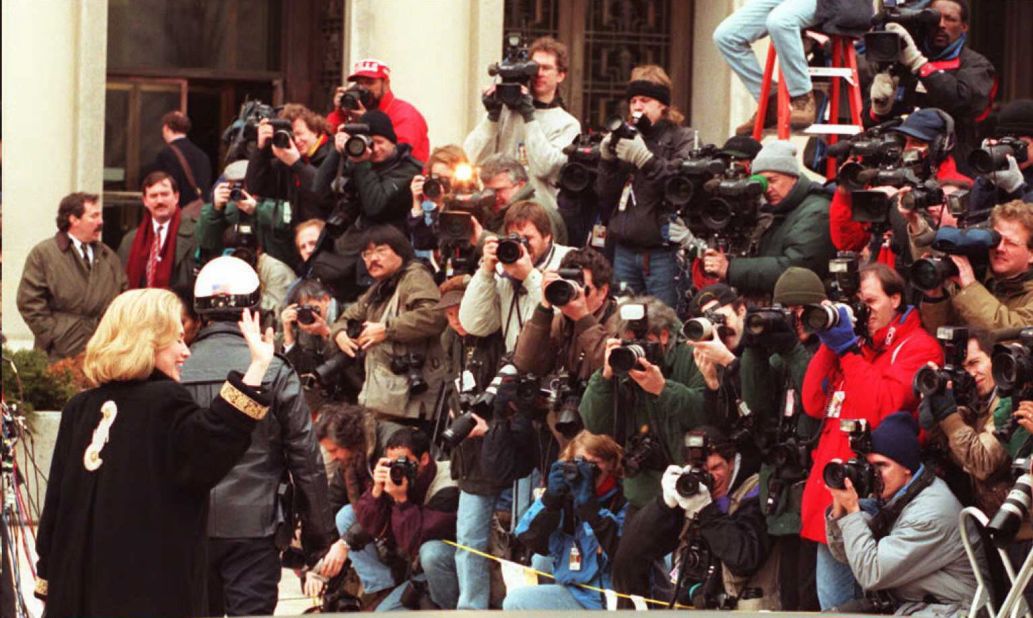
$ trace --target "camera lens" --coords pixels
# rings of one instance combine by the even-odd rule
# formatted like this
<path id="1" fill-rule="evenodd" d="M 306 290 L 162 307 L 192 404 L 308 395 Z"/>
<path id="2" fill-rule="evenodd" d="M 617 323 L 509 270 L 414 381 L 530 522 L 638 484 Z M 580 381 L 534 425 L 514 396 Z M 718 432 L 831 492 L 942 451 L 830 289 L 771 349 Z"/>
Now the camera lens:
<path id="1" fill-rule="evenodd" d="M 432 200 L 436 200 L 442 197 L 448 190 L 447 180 L 433 177 L 426 180 L 423 187 L 423 194 L 428 198 Z"/>
<path id="2" fill-rule="evenodd" d="M 683 497 L 690 497 L 699 493 L 700 489 L 700 480 L 693 470 L 681 474 L 676 481 L 675 488 L 679 495 Z"/>
<path id="3" fill-rule="evenodd" d="M 845 489 L 845 480 L 847 477 L 847 470 L 843 463 L 839 462 L 830 462 L 823 468 L 823 481 L 829 488 L 838 489 Z"/>
<path id="4" fill-rule="evenodd" d="M 516 240 L 507 238 L 500 241 L 497 246 L 496 255 L 500 263 L 507 264 L 512 264 L 518 261 L 522 254 L 522 243 Z"/>
<path id="5" fill-rule="evenodd" d="M 820 304 L 810 304 L 804 306 L 801 316 L 801 320 L 805 327 L 810 332 L 818 332 L 827 330 L 839 324 L 839 315 L 836 306 L 831 306 Z"/>
<path id="6" fill-rule="evenodd" d="M 578 288 L 574 283 L 566 280 L 560 279 L 549 283 L 544 290 L 544 295 L 547 301 L 553 305 L 559 307 L 564 306 L 577 297 L 578 293 Z"/>
<path id="7" fill-rule="evenodd" d="M 680 206 L 690 202 L 695 191 L 695 187 L 692 181 L 684 176 L 680 175 L 675 175 L 668 180 L 664 188 L 665 194 L 665 198 L 672 204 Z"/>
<path id="8" fill-rule="evenodd" d="M 1007 169 L 1008 163 L 1006 156 L 1010 154 L 1014 156 L 1014 151 L 1010 146 L 1004 145 L 994 145 L 981 149 L 975 150 L 969 155 L 968 160 L 969 165 L 979 173 L 984 174 Z"/>
<path id="9" fill-rule="evenodd" d="M 941 371 L 928 366 L 923 366 L 916 374 L 913 383 L 913 388 L 915 392 L 920 394 L 924 397 L 935 395 L 944 392 L 946 388 L 947 377 L 942 375 Z"/>
<path id="10" fill-rule="evenodd" d="M 348 155 L 354 157 L 361 157 L 366 151 L 370 147 L 371 141 L 369 137 L 364 135 L 355 135 L 350 137 L 345 143 L 345 150 Z"/>
<path id="11" fill-rule="evenodd" d="M 958 275 L 957 267 L 953 260 L 933 257 L 934 258 L 920 258 L 913 263 L 909 270 L 909 277 L 912 283 L 920 290 L 929 291 L 941 286 L 946 279 Z"/>
<path id="12" fill-rule="evenodd" d="M 454 448 L 467 438 L 476 425 L 476 420 L 471 413 L 465 413 L 455 418 L 446 430 L 442 432 L 441 437 L 442 443 L 449 448 Z"/>
<path id="13" fill-rule="evenodd" d="M 713 231 L 718 231 L 722 230 L 730 224 L 733 217 L 733 206 L 726 200 L 719 198 L 712 198 L 708 203 L 707 211 L 702 215 L 702 219 L 707 228 Z"/>
<path id="14" fill-rule="evenodd" d="M 290 131 L 284 130 L 276 130 L 272 139 L 272 144 L 277 147 L 282 149 L 286 149 L 290 148 L 292 140 L 292 135 Z"/>
<path id="15" fill-rule="evenodd" d="M 612 349 L 609 358 L 609 363 L 614 373 L 623 375 L 635 367 L 639 358 L 645 358 L 645 350 L 640 346 L 635 344 L 631 344 Z"/>
<path id="16" fill-rule="evenodd" d="M 715 334 L 715 326 L 711 321 L 705 318 L 694 318 L 687 321 L 683 327 L 683 333 L 689 340 L 698 341 L 710 340 L 714 338 Z"/>
<path id="17" fill-rule="evenodd" d="M 580 163 L 574 162 L 565 164 L 561 169 L 559 179 L 559 186 L 563 189 L 572 193 L 580 193 L 584 191 L 592 184 L 593 176 L 592 170 Z"/>
<path id="18" fill-rule="evenodd" d="M 1005 548 L 1013 541 L 1022 523 L 1028 516 L 1033 496 L 1033 476 L 1027 473 L 1019 477 L 1000 508 L 987 525 L 987 529 L 995 545 L 1000 548 Z"/>
<path id="19" fill-rule="evenodd" d="M 300 324 L 307 325 L 312 325 L 315 321 L 315 312 L 312 307 L 302 306 L 297 309 L 297 320 Z"/>

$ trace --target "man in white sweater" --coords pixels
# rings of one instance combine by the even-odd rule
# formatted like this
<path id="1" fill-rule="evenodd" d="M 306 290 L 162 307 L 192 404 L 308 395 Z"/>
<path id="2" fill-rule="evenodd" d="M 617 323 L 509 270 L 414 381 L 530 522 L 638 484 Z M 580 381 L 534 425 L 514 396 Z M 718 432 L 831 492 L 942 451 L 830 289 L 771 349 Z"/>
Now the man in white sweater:
<path id="1" fill-rule="evenodd" d="M 518 160 L 528 170 L 537 200 L 547 207 L 556 208 L 557 182 L 560 170 L 567 158 L 561 150 L 571 143 L 580 131 L 579 121 L 564 109 L 557 89 L 567 75 L 568 55 L 566 46 L 550 37 L 541 37 L 533 42 L 529 48 L 531 59 L 538 64 L 538 73 L 529 83 L 530 88 L 511 108 L 494 96 L 494 84 L 484 91 L 482 101 L 487 111 L 486 116 L 467 137 L 463 148 L 475 163 L 479 164 L 493 154 L 505 154 Z"/>

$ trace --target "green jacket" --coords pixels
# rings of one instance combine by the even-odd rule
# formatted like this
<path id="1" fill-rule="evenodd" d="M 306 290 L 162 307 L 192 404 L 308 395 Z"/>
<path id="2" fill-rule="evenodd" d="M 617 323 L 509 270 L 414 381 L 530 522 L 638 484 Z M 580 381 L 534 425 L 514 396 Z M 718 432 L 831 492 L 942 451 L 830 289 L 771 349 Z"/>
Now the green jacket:
<path id="1" fill-rule="evenodd" d="M 829 232 L 829 196 L 818 192 L 818 187 L 805 177 L 801 176 L 785 199 L 774 208 L 774 221 L 761 237 L 757 249 L 757 257 L 734 258 L 730 261 L 727 274 L 727 281 L 742 293 L 753 296 L 771 294 L 778 278 L 790 265 L 808 268 L 823 278 L 827 275 L 828 261 L 836 255 Z"/>
<path id="2" fill-rule="evenodd" d="M 665 389 L 657 396 L 646 393 L 631 382 L 626 387 L 635 403 L 625 409 L 624 439 L 645 430 L 658 435 L 665 451 L 667 462 L 681 465 L 683 461 L 682 452 L 684 433 L 694 428 L 712 421 L 707 416 L 703 406 L 705 382 L 694 361 L 691 347 L 679 341 L 667 352 L 661 369 L 667 379 Z M 615 436 L 614 409 L 615 381 L 603 378 L 601 368 L 591 376 L 579 408 L 585 428 L 594 433 Z M 641 507 L 660 494 L 662 470 L 645 470 L 623 480 L 624 497 L 635 507 Z"/>
<path id="3" fill-rule="evenodd" d="M 196 240 L 205 258 L 218 257 L 224 249 L 223 237 L 226 229 L 243 221 L 252 223 L 255 227 L 254 231 L 264 251 L 271 256 L 293 268 L 297 266 L 300 260 L 293 243 L 292 210 L 290 202 L 276 199 L 260 199 L 252 216 L 242 213 L 237 207 L 236 203 L 231 201 L 221 210 L 216 210 L 211 202 L 203 205 L 196 225 Z"/>
<path id="4" fill-rule="evenodd" d="M 800 395 L 807 367 L 813 354 L 813 350 L 797 342 L 791 349 L 783 353 L 756 347 L 747 347 L 743 352 L 740 363 L 740 375 L 743 399 L 757 419 L 758 428 L 764 436 L 776 437 L 779 420 L 786 410 L 786 384 L 794 390 L 793 407 L 797 440 L 806 440 L 814 436 L 821 426 L 821 421 L 806 415 L 803 411 Z M 790 470 L 785 469 L 780 472 L 785 485 L 781 492 L 774 513 L 767 516 L 768 532 L 774 535 L 799 534 L 801 524 L 800 513 L 803 489 L 807 476 L 807 469 L 795 479 Z M 773 466 L 766 462 L 760 468 L 760 498 L 762 506 L 766 503 L 772 475 L 776 471 Z"/>

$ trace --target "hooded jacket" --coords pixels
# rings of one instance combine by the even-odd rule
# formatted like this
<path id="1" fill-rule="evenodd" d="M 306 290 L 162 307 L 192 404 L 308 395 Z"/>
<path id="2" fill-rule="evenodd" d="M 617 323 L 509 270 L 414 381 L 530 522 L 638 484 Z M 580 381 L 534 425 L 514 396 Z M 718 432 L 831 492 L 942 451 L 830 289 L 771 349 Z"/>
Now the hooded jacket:
<path id="1" fill-rule="evenodd" d="M 817 445 L 812 453 L 812 465 L 803 495 L 801 536 L 806 539 L 825 543 L 824 512 L 833 502 L 822 477 L 825 465 L 834 458 L 845 460 L 855 456 L 850 447 L 848 436 L 840 430 L 839 419 L 866 419 L 873 430 L 885 416 L 901 410 L 915 412 L 918 402 L 912 387 L 914 374 L 929 361 L 942 365 L 943 354 L 939 343 L 922 329 L 918 313 L 913 307 L 908 306 L 887 326 L 872 335 L 874 345 L 862 344 L 859 353 L 849 351 L 840 356 L 824 345 L 820 346 L 805 374 L 802 397 L 804 411 L 813 418 L 825 419 Z M 837 406 L 832 403 L 841 397 L 842 401 Z"/>

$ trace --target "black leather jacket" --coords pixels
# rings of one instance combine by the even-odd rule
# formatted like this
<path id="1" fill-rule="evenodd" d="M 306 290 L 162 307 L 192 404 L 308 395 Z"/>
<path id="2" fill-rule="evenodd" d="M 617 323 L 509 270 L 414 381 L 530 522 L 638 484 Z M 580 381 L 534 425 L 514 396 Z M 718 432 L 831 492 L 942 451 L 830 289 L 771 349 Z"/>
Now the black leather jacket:
<path id="1" fill-rule="evenodd" d="M 275 356 L 263 380 L 262 390 L 270 394 L 273 402 L 269 413 L 254 429 L 250 448 L 228 475 L 211 491 L 207 535 L 218 538 L 255 538 L 272 536 L 283 516 L 278 507 L 278 487 L 287 472 L 294 486 L 294 503 L 302 521 L 302 542 L 307 555 L 318 558 L 337 537 L 327 497 L 327 480 L 322 458 L 315 439 L 309 412 L 298 376 L 289 363 Z M 215 322 L 203 327 L 191 347 L 191 356 L 182 369 L 182 383 L 200 405 L 207 406 L 216 397 L 229 369 L 245 371 L 250 361 L 249 349 L 236 324 L 227 322 Z"/>

